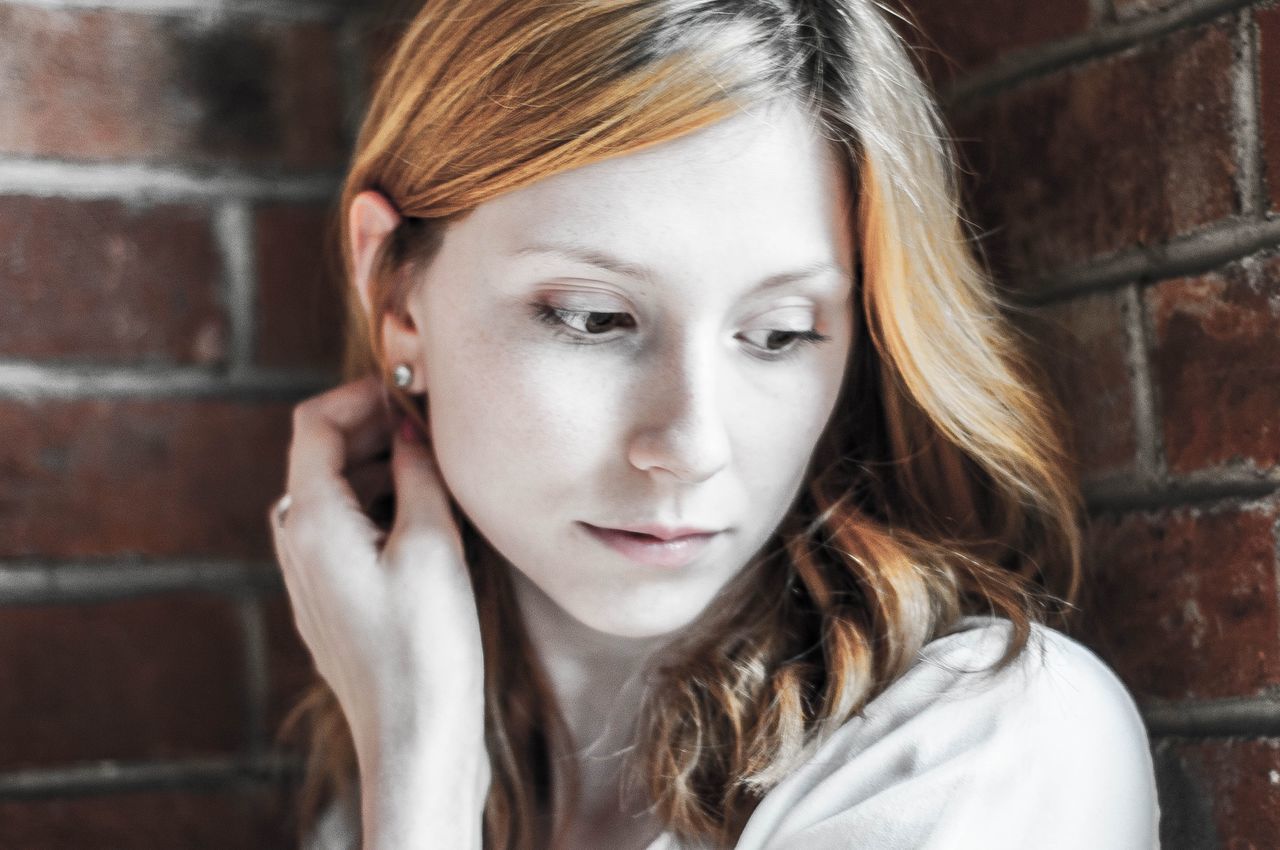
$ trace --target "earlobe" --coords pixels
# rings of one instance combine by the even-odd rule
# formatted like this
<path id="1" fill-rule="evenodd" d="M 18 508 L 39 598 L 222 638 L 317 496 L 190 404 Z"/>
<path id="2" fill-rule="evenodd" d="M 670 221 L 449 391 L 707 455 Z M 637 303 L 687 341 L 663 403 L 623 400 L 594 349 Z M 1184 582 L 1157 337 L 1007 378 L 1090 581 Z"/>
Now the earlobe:
<path id="1" fill-rule="evenodd" d="M 421 356 L 422 340 L 417 328 L 410 319 L 401 319 L 386 313 L 383 317 L 382 326 L 383 342 L 387 368 L 394 376 L 396 367 L 403 364 L 409 367 L 409 382 L 404 384 L 397 382 L 397 386 L 411 394 L 423 391 L 422 380 L 417 374 Z"/>
<path id="2" fill-rule="evenodd" d="M 372 312 L 371 281 L 374 259 L 380 246 L 399 224 L 401 217 L 387 198 L 375 190 L 364 190 L 353 199 L 348 213 L 347 226 L 352 251 L 353 273 L 353 284 L 357 289 L 363 307 L 367 316 Z"/>

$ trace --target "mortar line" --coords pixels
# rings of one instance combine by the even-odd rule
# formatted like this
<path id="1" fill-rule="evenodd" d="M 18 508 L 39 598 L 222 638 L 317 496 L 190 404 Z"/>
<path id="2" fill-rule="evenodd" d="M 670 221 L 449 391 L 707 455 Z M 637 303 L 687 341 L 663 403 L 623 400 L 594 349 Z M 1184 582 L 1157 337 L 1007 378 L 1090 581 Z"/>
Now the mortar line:
<path id="1" fill-rule="evenodd" d="M 1218 481 L 1198 480 L 1185 481 L 1174 479 L 1160 486 L 1150 487 L 1137 483 L 1128 487 L 1113 485 L 1105 487 L 1089 486 L 1085 488 L 1086 510 L 1091 515 L 1116 512 L 1126 512 L 1209 505 L 1230 500 L 1255 501 L 1270 498 L 1280 493 L 1280 480 L 1237 478 L 1227 478 Z"/>
<path id="2" fill-rule="evenodd" d="M 25 157 L 0 155 L 0 194 L 87 199 L 136 200 L 154 202 L 177 201 L 218 201 L 229 198 L 298 201 L 326 200 L 333 196 L 340 184 L 341 174 L 328 172 L 294 175 L 265 172 L 255 173 L 231 168 L 201 169 L 177 165 L 124 162 L 81 163 L 49 158 Z"/>
<path id="3" fill-rule="evenodd" d="M 1235 122 L 1235 152 L 1237 164 L 1236 187 L 1242 215 L 1250 217 L 1264 217 L 1268 207 L 1263 176 L 1260 111 L 1259 52 L 1258 36 L 1252 9 L 1244 9 L 1239 13 L 1235 37 L 1235 60 L 1232 71 L 1231 90 Z"/>
<path id="4" fill-rule="evenodd" d="M 956 81 L 941 91 L 940 99 L 950 112 L 1069 66 L 1119 53 L 1128 48 L 1150 43 L 1180 29 L 1186 29 L 1251 5 L 1254 0 L 1189 0 L 1166 11 L 1135 17 L 1097 28 L 1059 41 L 1018 50 Z"/>
<path id="5" fill-rule="evenodd" d="M 1264 250 L 1280 247 L 1280 218 L 1268 220 L 1250 220 L 1235 218 L 1215 223 L 1191 234 L 1175 238 L 1159 245 L 1133 248 L 1099 259 L 1028 278 L 1010 287 L 1010 297 L 1029 306 L 1041 306 L 1096 291 L 1104 291 L 1135 282 L 1140 283 L 1205 273 Z"/>
<path id="6" fill-rule="evenodd" d="M 1159 399 L 1155 389 L 1155 383 L 1150 356 L 1152 342 L 1144 298 L 1137 284 L 1131 284 L 1123 290 L 1122 299 L 1125 305 L 1125 325 L 1127 357 L 1133 396 L 1134 425 L 1138 452 L 1137 456 L 1138 472 L 1144 482 L 1154 487 L 1165 479 L 1163 441 L 1159 421 Z"/>
<path id="7" fill-rule="evenodd" d="M 44 399 L 129 398 L 211 398 L 273 401 L 298 399 L 333 386 L 337 380 L 334 375 L 322 370 L 270 370 L 257 368 L 238 375 L 224 376 L 196 367 L 136 368 L 77 364 L 46 364 L 23 361 L 0 361 L 0 399 L 31 401 Z"/>
<path id="8" fill-rule="evenodd" d="M 271 754 L 259 757 L 228 756 L 169 760 L 129 761 L 105 760 L 52 767 L 17 770 L 0 772 L 0 799 L 15 800 L 152 790 L 215 790 L 245 788 L 299 776 L 302 766 L 298 757 L 284 754 Z"/>
<path id="9" fill-rule="evenodd" d="M 259 757 L 266 754 L 268 747 L 266 736 L 269 682 L 269 674 L 264 616 L 260 598 L 255 594 L 244 594 L 238 601 L 238 606 L 243 638 L 245 673 L 245 715 L 248 750 L 252 757 Z"/>
<path id="10" fill-rule="evenodd" d="M 1273 544 L 1273 562 L 1272 566 L 1273 574 L 1273 578 L 1276 584 L 1276 602 L 1280 606 L 1280 515 L 1272 524 Z M 1278 623 L 1273 638 L 1276 642 L 1274 645 L 1280 645 L 1280 623 Z"/>
<path id="11" fill-rule="evenodd" d="M 240 378 L 252 372 L 256 334 L 256 314 L 257 286 L 255 262 L 255 239 L 253 231 L 253 211 L 244 200 L 225 200 L 217 206 L 214 218 L 214 231 L 219 254 L 222 260 L 224 301 L 230 328 L 226 363 L 231 378 Z"/>
<path id="12" fill-rule="evenodd" d="M 1140 706 L 1150 737 L 1280 737 L 1280 704 L 1264 697 L 1167 704 L 1149 704 Z"/>
<path id="13" fill-rule="evenodd" d="M 284 586 L 275 563 L 222 560 L 194 561 L 149 561 L 104 559 L 100 561 L 79 561 L 52 563 L 29 560 L 0 561 L 0 605 L 35 605 L 98 602 L 148 595 L 187 591 L 232 593 L 256 590 L 274 590 Z"/>

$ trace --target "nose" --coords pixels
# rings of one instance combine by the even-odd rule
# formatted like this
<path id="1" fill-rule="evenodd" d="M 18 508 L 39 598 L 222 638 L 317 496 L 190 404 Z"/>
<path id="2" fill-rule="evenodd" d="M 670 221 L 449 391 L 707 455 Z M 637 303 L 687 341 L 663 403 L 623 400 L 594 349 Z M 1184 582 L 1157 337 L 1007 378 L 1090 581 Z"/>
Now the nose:
<path id="1" fill-rule="evenodd" d="M 685 482 L 694 483 L 709 479 L 729 463 L 731 447 L 723 410 L 715 358 L 710 350 L 684 346 L 655 362 L 653 372 L 642 378 L 644 388 L 638 395 L 637 413 L 638 421 L 629 440 L 628 455 L 631 464 L 642 471 L 662 470 Z"/>

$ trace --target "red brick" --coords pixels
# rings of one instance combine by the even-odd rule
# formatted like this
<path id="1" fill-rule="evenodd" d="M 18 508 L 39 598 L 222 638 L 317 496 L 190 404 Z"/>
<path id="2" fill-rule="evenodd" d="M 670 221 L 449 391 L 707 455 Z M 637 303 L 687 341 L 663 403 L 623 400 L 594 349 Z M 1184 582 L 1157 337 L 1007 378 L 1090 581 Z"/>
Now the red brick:
<path id="1" fill-rule="evenodd" d="M 1236 265 L 1216 274 L 1165 281 L 1147 290 L 1144 298 L 1153 330 L 1153 370 L 1161 401 L 1165 450 L 1170 471 L 1181 473 L 1239 463 L 1263 469 L 1280 465 L 1280 258 L 1270 258 L 1253 274 Z"/>
<path id="2" fill-rule="evenodd" d="M 255 215 L 255 238 L 257 257 L 258 295 L 255 357 L 260 364 L 272 367 L 304 367 L 324 369 L 337 373 L 341 362 L 344 321 L 344 307 L 341 269 L 329 208 L 271 205 L 260 208 Z"/>
<path id="3" fill-rule="evenodd" d="M 1077 298 L 1045 308 L 1036 329 L 1040 335 L 1035 353 L 1053 381 L 1053 388 L 1071 420 L 1071 430 L 1083 477 L 1096 477 L 1133 470 L 1136 453 L 1132 386 L 1128 365 L 1125 305 L 1119 293 L 1101 293 Z"/>
<path id="4" fill-rule="evenodd" d="M 1259 33 L 1260 93 L 1262 140 L 1270 202 L 1272 209 L 1280 209 L 1280 5 L 1254 11 Z"/>
<path id="5" fill-rule="evenodd" d="M 996 270 L 1017 280 L 1133 247 L 1158 244 L 1236 213 L 1231 98 L 1232 41 L 1229 29 L 1217 24 L 1175 33 L 1144 48 L 1078 66 L 1008 91 L 956 118 L 957 136 L 968 140 L 962 156 L 976 174 L 970 187 L 975 219 L 984 231 L 995 231 L 985 246 Z"/>
<path id="6" fill-rule="evenodd" d="M 1153 749 L 1162 807 L 1161 829 L 1162 847 L 1212 847 L 1260 850 L 1276 847 L 1280 831 L 1280 738 L 1187 740 L 1170 738 L 1158 741 Z"/>
<path id="7" fill-rule="evenodd" d="M 179 555 L 272 558 L 266 516 L 267 507 L 283 490 L 286 453 L 291 430 L 292 404 L 209 399 L 110 399 L 21 401 L 0 399 L 0 480 L 0 557 L 30 556 L 69 557 L 133 554 L 162 557 Z"/>
<path id="8" fill-rule="evenodd" d="M 953 0 L 949 2 L 916 2 L 912 0 L 898 0 L 892 5 L 919 26 L 912 26 L 896 20 L 900 30 L 909 43 L 918 49 L 926 71 L 934 84 L 940 86 L 1008 54 L 1079 34 L 1089 27 L 1091 17 L 1088 0 L 1067 0 L 1046 4 L 1027 3 L 1023 0 Z M 986 22 L 1000 22 L 997 27 Z"/>
<path id="9" fill-rule="evenodd" d="M 231 160 L 305 168 L 339 166 L 344 151 L 334 35 L 330 25 L 253 19 L 213 25 L 191 17 L 148 15 L 117 11 L 52 9 L 6 4 L 0 6 L 0 32 L 4 32 L 7 49 L 0 56 L 0 152 L 94 160 L 126 158 L 136 159 Z"/>
<path id="10" fill-rule="evenodd" d="M 4 610 L 0 620 L 0 666 L 11 685 L 0 692 L 0 768 L 44 766 L 98 759 L 147 759 L 235 752 L 245 745 L 243 644 L 233 603 L 224 598 L 185 593 L 82 605 L 17 607 Z"/>
<path id="11" fill-rule="evenodd" d="M 292 610 L 286 595 L 282 593 L 268 598 L 265 603 L 268 671 L 270 679 L 267 718 L 268 734 L 274 737 L 278 731 L 282 720 L 317 677 L 311 656 L 295 627 Z"/>
<path id="12" fill-rule="evenodd" d="M 76 201 L 23 197 L 0 197 L 0 234 L 6 248 L 0 254 L 0 288 L 4 289 L 7 308 L 0 312 L 0 349 L 8 356 L 42 359 L 89 359 L 99 362 L 129 363 L 141 361 L 209 365 L 223 360 L 228 325 L 219 294 L 220 266 L 205 209 L 183 205 L 131 206 L 114 201 Z"/>
<path id="13" fill-rule="evenodd" d="M 1277 503 L 1273 500 L 1236 507 L 1220 507 L 1213 511 L 1187 507 L 1157 512 L 1096 517 L 1089 531 L 1089 587 L 1081 604 L 1087 625 L 1081 633 L 1139 697 L 1178 699 L 1254 696 L 1280 685 L 1280 616 L 1277 611 L 1276 544 Z"/>
<path id="14" fill-rule="evenodd" d="M 69 798 L 0 802 L 0 832 L 5 838 L 6 846 L 52 850 L 78 850 L 109 847 L 118 850 L 151 850 L 155 848 L 185 848 L 189 850 L 264 850 L 299 846 L 290 795 L 283 790 L 270 787 L 259 789 L 234 790 L 125 792 Z"/>

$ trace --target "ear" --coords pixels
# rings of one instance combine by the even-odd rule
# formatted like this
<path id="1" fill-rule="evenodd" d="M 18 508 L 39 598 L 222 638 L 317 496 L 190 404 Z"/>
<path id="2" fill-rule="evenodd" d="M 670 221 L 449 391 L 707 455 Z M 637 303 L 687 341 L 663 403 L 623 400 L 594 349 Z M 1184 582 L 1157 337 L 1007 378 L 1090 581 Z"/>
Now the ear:
<path id="1" fill-rule="evenodd" d="M 380 247 L 400 223 L 401 217 L 385 196 L 375 190 L 364 190 L 352 200 L 347 223 L 353 259 L 353 284 L 356 288 L 367 317 L 372 311 L 372 276 L 374 260 Z M 421 356 L 421 343 L 417 329 L 407 315 L 403 318 L 388 313 L 383 316 L 379 325 L 388 367 L 400 362 L 408 362 L 417 374 L 423 370 L 418 366 Z M 415 373 L 412 385 L 406 388 L 409 393 L 421 392 L 422 377 Z"/>
<path id="2" fill-rule="evenodd" d="M 379 248 L 399 224 L 401 218 L 390 202 L 379 192 L 365 189 L 352 200 L 347 223 L 350 243 L 352 247 L 354 282 L 366 315 L 372 310 L 371 288 L 371 277 L 374 259 Z"/>

